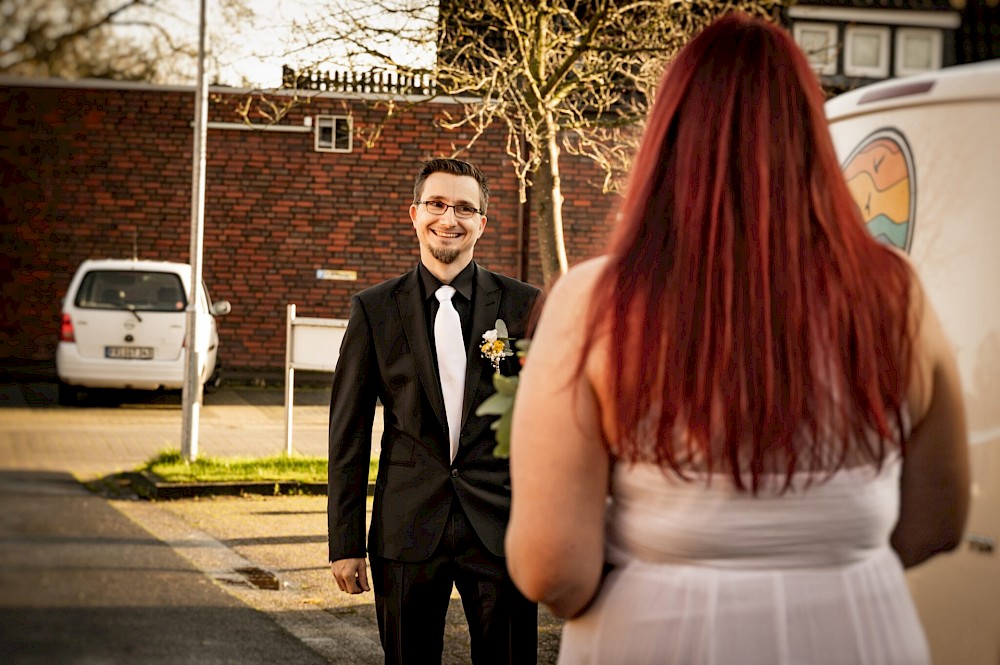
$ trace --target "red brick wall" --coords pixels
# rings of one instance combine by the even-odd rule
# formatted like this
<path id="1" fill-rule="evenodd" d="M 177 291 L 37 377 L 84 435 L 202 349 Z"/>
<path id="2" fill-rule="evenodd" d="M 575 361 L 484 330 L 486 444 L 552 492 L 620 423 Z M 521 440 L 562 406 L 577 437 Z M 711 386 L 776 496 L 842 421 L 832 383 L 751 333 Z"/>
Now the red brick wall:
<path id="1" fill-rule="evenodd" d="M 412 268 L 417 260 L 417 245 L 407 213 L 415 170 L 425 157 L 447 155 L 468 136 L 440 129 L 434 118 L 456 107 L 442 103 L 424 103 L 392 119 L 370 149 L 356 139 L 352 153 L 316 152 L 312 132 L 251 131 L 213 128 L 208 129 L 204 240 L 204 277 L 215 299 L 230 299 L 234 310 L 220 322 L 221 358 L 228 368 L 276 370 L 284 366 L 285 305 L 295 302 L 299 316 L 347 318 L 351 293 Z M 189 254 L 194 95 L 192 89 L 132 85 L 54 88 L 50 82 L 22 82 L 6 79 L 0 89 L 2 229 L 0 265 L 0 359 L 50 360 L 54 355 L 59 325 L 59 302 L 77 265 L 87 257 L 131 257 L 134 240 L 140 258 L 187 261 Z M 478 164 L 492 180 L 487 232 L 477 245 L 476 260 L 491 269 L 516 276 L 519 264 L 517 183 L 504 149 L 505 136 L 500 131 L 485 136 L 465 158 Z M 600 174 L 590 162 L 566 156 L 562 162 L 565 234 L 571 264 L 599 251 L 606 237 L 608 213 L 617 200 L 599 193 Z M 280 124 L 301 127 L 305 116 L 353 114 L 356 128 L 371 123 L 378 114 L 350 96 L 321 95 L 294 109 Z M 239 123 L 232 109 L 243 97 L 236 92 L 212 89 L 209 121 Z M 542 283 L 533 236 L 529 231 L 528 282 Z M 318 280 L 316 269 L 354 270 L 357 281 Z"/>

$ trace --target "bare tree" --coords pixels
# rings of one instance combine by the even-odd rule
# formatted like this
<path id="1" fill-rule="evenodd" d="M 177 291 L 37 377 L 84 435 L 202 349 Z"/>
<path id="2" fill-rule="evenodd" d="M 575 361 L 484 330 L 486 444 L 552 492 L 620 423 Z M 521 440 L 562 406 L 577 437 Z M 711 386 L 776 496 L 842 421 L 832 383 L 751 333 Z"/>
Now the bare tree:
<path id="1" fill-rule="evenodd" d="M 0 73 L 27 77 L 98 78 L 174 83 L 192 78 L 197 56 L 197 27 L 183 3 L 175 0 L 0 0 L 3 25 L 0 31 Z M 230 23 L 253 16 L 240 0 L 218 0 L 221 16 Z"/>
<path id="2" fill-rule="evenodd" d="M 129 16 L 136 8 L 149 6 L 151 0 L 119 0 L 115 2 L 53 2 L 49 0 L 4 0 L 4 26 L 0 44 L 0 73 L 37 77 L 58 77 L 70 79 L 91 77 L 149 81 L 155 77 L 157 54 L 152 48 L 141 50 L 127 38 L 114 35 L 115 29 L 133 24 Z"/>
<path id="3" fill-rule="evenodd" d="M 379 0 L 363 4 L 343 0 L 326 14 L 337 20 L 322 20 L 307 26 L 316 46 L 324 42 L 338 45 L 341 62 L 400 72 L 413 72 L 410 54 L 436 47 L 436 58 L 430 70 L 439 87 L 437 92 L 468 100 L 444 122 L 450 127 L 471 129 L 472 139 L 461 149 L 466 149 L 494 124 L 506 127 L 508 152 L 520 182 L 522 203 L 530 186 L 532 215 L 536 219 L 543 276 L 547 285 L 567 269 L 562 220 L 559 158 L 561 151 L 588 156 L 602 166 L 607 177 L 601 185 L 605 191 L 615 190 L 627 168 L 664 66 L 686 41 L 715 17 L 734 8 L 773 18 L 783 5 L 782 0 L 502 0 Z"/>

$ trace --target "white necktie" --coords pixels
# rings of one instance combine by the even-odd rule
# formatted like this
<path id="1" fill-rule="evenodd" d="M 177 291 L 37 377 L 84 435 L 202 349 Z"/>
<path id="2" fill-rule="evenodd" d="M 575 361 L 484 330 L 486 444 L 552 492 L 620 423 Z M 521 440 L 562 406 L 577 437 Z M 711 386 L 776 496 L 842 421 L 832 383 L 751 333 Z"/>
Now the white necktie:
<path id="1" fill-rule="evenodd" d="M 434 293 L 440 304 L 434 325 L 435 345 L 442 391 L 445 404 L 450 444 L 450 459 L 454 462 L 459 443 L 464 396 L 467 355 L 462 330 L 460 318 L 451 300 L 456 291 L 453 287 L 445 285 L 441 287 Z"/>

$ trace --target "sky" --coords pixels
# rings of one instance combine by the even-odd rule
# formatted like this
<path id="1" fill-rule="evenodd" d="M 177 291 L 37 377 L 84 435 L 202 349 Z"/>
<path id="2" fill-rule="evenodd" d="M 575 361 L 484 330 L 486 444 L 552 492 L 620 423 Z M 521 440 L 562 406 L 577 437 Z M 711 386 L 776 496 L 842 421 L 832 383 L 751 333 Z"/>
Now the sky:
<path id="1" fill-rule="evenodd" d="M 219 73 L 220 80 L 232 84 L 239 84 L 243 78 L 256 87 L 280 87 L 282 64 L 300 66 L 310 59 L 310 53 L 301 51 L 303 39 L 292 32 L 292 22 L 311 16 L 322 2 L 303 0 L 245 0 L 245 4 L 255 13 L 254 21 L 233 26 L 223 23 L 217 15 L 215 24 L 210 23 L 213 17 L 209 17 L 209 31 L 212 41 L 211 47 L 217 54 L 223 66 Z"/>
<path id="2" fill-rule="evenodd" d="M 306 48 L 307 37 L 292 27 L 294 23 L 304 24 L 311 20 L 331 13 L 331 4 L 322 0 L 241 0 L 254 13 L 253 18 L 233 22 L 225 20 L 220 11 L 217 0 L 207 0 L 207 26 L 209 38 L 209 49 L 216 57 L 220 65 L 219 69 L 209 66 L 209 82 L 238 86 L 246 85 L 262 88 L 275 88 L 281 86 L 281 65 L 286 64 L 295 67 L 305 67 L 330 57 L 336 59 L 336 54 L 327 47 L 323 50 Z M 199 10 L 199 0 L 170 0 L 178 5 L 176 12 L 180 19 L 175 29 L 189 37 L 192 43 L 197 44 L 197 22 Z M 325 69 L 336 69 L 335 63 L 321 67 Z"/>

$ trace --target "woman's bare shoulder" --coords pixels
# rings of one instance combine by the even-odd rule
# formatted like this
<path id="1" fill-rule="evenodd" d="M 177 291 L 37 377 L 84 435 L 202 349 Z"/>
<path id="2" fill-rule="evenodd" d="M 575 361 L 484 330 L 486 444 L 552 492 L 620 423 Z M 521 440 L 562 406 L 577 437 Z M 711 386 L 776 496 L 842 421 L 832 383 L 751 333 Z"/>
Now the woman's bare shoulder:
<path id="1" fill-rule="evenodd" d="M 940 320 L 930 297 L 915 270 L 910 283 L 909 308 L 909 335 L 912 342 L 912 353 L 910 386 L 908 398 L 910 409 L 915 422 L 919 422 L 927 411 L 934 393 L 936 382 L 940 380 L 942 367 L 954 364 L 954 350 Z"/>
<path id="2" fill-rule="evenodd" d="M 595 287 L 602 278 L 607 261 L 606 257 L 598 257 L 575 264 L 564 274 L 559 277 L 548 293 L 538 326 L 536 337 L 548 338 L 553 337 L 559 340 L 558 345 L 568 351 L 579 337 L 575 332 L 584 325 L 592 304 Z"/>
<path id="3" fill-rule="evenodd" d="M 554 298 L 560 300 L 576 300 L 587 297 L 592 291 L 595 285 L 604 273 L 608 263 L 607 256 L 600 256 L 580 262 L 574 265 L 556 281 L 549 296 L 550 300 Z"/>

